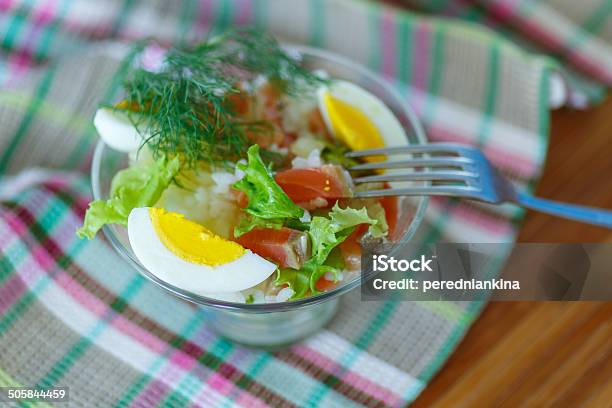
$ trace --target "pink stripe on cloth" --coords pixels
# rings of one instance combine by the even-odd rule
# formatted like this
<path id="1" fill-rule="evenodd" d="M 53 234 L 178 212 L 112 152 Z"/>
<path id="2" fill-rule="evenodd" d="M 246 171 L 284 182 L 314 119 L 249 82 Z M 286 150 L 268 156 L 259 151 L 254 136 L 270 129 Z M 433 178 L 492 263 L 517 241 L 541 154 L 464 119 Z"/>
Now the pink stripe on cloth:
<path id="1" fill-rule="evenodd" d="M 46 270 L 50 270 L 55 266 L 55 262 L 43 248 L 39 246 L 35 246 L 34 248 L 30 248 L 30 257 L 27 259 L 32 259 L 42 268 Z M 32 240 L 23 238 L 28 234 L 29 234 L 27 226 L 17 217 L 17 215 L 9 212 L 3 215 L 3 218 L 17 236 L 22 238 L 25 242 L 29 242 Z M 28 268 L 21 267 L 18 272 L 20 273 L 23 270 Z"/>
<path id="2" fill-rule="evenodd" d="M 38 7 L 35 6 L 32 13 L 34 22 L 38 25 L 45 25 L 49 24 L 52 20 L 55 14 L 55 10 L 57 9 L 58 0 L 49 0 Z"/>
<path id="3" fill-rule="evenodd" d="M 236 405 L 243 407 L 256 408 L 265 408 L 269 407 L 269 405 L 258 399 L 253 398 L 252 394 L 245 392 L 241 392 L 239 396 L 234 399 Z"/>
<path id="4" fill-rule="evenodd" d="M 237 387 L 232 379 L 242 375 L 245 371 L 244 368 L 240 368 L 239 363 L 252 354 L 252 350 L 241 348 L 235 348 L 229 356 L 224 356 L 223 360 L 223 364 L 219 367 L 218 372 L 214 372 L 206 378 L 204 382 L 207 386 L 211 387 L 224 396 L 230 397 L 234 402 L 240 406 L 251 407 L 268 407 L 259 397 L 244 389 Z M 219 339 L 204 325 L 199 332 L 195 334 L 191 340 L 199 345 L 208 346 L 212 341 L 216 341 Z M 206 387 L 194 394 L 192 406 L 197 407 L 204 403 L 211 405 L 210 399 L 206 391 Z"/>
<path id="5" fill-rule="evenodd" d="M 197 365 L 197 360 L 192 357 L 184 352 L 179 350 L 175 350 L 167 357 L 169 362 L 173 365 L 180 367 L 187 371 L 191 370 L 193 367 Z"/>
<path id="6" fill-rule="evenodd" d="M 430 53 L 431 39 L 431 27 L 426 21 L 419 21 L 416 26 L 413 38 L 414 43 L 413 46 L 414 50 L 413 55 L 427 55 Z M 426 91 L 430 68 L 429 58 L 412 58 L 412 71 L 411 86 L 415 89 L 422 91 Z M 426 98 L 415 98 L 410 101 L 416 115 L 423 116 L 426 104 Z"/>
<path id="7" fill-rule="evenodd" d="M 213 2 L 209 1 L 198 1 L 199 7 L 197 13 L 197 17 L 194 23 L 194 30 L 196 37 L 200 38 L 204 36 L 207 32 L 209 28 L 211 19 L 213 14 Z"/>
<path id="8" fill-rule="evenodd" d="M 170 364 L 166 364 L 166 370 L 163 372 L 158 371 L 151 374 L 155 379 L 148 384 L 139 394 L 132 404 L 135 406 L 161 406 L 161 401 L 168 396 L 168 394 L 176 390 L 176 384 L 179 384 L 179 380 L 183 373 L 178 367 Z M 173 387 L 170 387 L 165 384 L 173 384 Z M 165 381 L 161 381 L 162 377 Z M 164 358 L 160 356 L 159 358 Z"/>
<path id="9" fill-rule="evenodd" d="M 6 12 L 11 10 L 17 7 L 17 1 L 13 0 L 0 0 L 0 12 Z"/>
<path id="10" fill-rule="evenodd" d="M 156 379 L 152 379 L 144 389 L 140 391 L 134 400 L 131 402 L 130 406 L 135 407 L 147 407 L 160 406 L 160 402 L 166 395 L 174 389 L 171 387 Z"/>
<path id="11" fill-rule="evenodd" d="M 14 81 L 28 71 L 34 65 L 35 47 L 38 42 L 37 40 L 40 36 L 45 26 L 51 22 L 57 8 L 57 0 L 49 0 L 38 7 L 34 7 L 32 11 L 33 23 L 32 28 L 18 52 L 9 55 L 8 61 L 10 76 L 8 81 Z"/>
<path id="12" fill-rule="evenodd" d="M 237 25 L 246 25 L 251 23 L 253 15 L 252 0 L 236 0 L 235 8 L 236 12 L 235 11 L 235 16 L 234 23 Z"/>
<path id="13" fill-rule="evenodd" d="M 440 199 L 431 199 L 430 206 L 435 209 L 440 211 L 444 211 L 450 214 L 450 218 L 455 222 L 460 222 L 473 229 L 480 229 L 485 231 L 492 239 L 499 238 L 506 238 L 512 235 L 514 231 L 513 225 L 508 220 L 497 217 L 493 215 L 477 209 L 470 205 L 460 202 L 450 208 L 446 205 L 446 200 Z"/>
<path id="14" fill-rule="evenodd" d="M 431 25 L 426 21 L 419 21 L 416 25 L 414 36 L 414 55 L 429 55 L 431 43 Z M 413 58 L 412 77 L 411 83 L 413 87 L 422 90 L 427 89 L 427 83 L 430 71 L 429 60 L 428 58 Z"/>
<path id="15" fill-rule="evenodd" d="M 200 376 L 197 375 L 198 364 L 197 360 L 183 351 L 167 347 L 165 352 L 158 358 L 164 359 L 160 368 L 150 375 L 158 380 L 151 382 L 146 388 L 142 390 L 138 398 L 134 401 L 134 405 L 139 406 L 139 403 L 149 402 L 152 405 L 158 405 L 162 399 L 166 397 L 168 393 L 171 389 L 167 387 L 163 393 L 157 384 L 159 379 L 167 380 L 163 383 L 176 384 L 180 384 L 182 377 L 188 374 L 201 378 L 204 384 L 204 379 L 208 374 Z M 198 342 L 202 348 L 206 348 L 207 344 Z M 170 351 L 169 355 L 165 354 Z"/>
<path id="16" fill-rule="evenodd" d="M 534 20 L 538 16 L 534 14 L 526 16 L 521 14 L 516 4 L 516 0 L 499 0 L 489 5 L 490 12 L 501 20 L 514 20 L 520 23 L 517 28 L 526 33 L 529 37 L 543 45 L 550 48 L 554 51 L 564 54 L 567 59 L 590 74 L 609 84 L 612 84 L 612 70 L 602 65 L 596 61 L 590 56 L 584 53 L 578 48 L 572 48 L 568 47 L 567 39 L 558 37 L 556 34 L 551 32 L 537 20 Z"/>
<path id="17" fill-rule="evenodd" d="M 320 368 L 327 371 L 332 374 L 337 375 L 345 383 L 347 383 L 355 388 L 363 391 L 375 398 L 391 406 L 397 406 L 401 405 L 403 401 L 402 397 L 398 396 L 391 390 L 377 383 L 370 380 L 355 372 L 345 368 L 336 361 L 302 344 L 292 347 L 292 352 L 311 362 Z"/>
<path id="18" fill-rule="evenodd" d="M 390 9 L 385 8 L 381 14 L 381 35 L 382 43 L 381 41 L 382 51 L 382 73 L 386 76 L 395 77 L 396 71 L 396 18 L 394 12 Z"/>
<path id="19" fill-rule="evenodd" d="M 27 292 L 27 287 L 19 275 L 14 275 L 0 285 L 0 315 L 4 315 L 9 308 L 20 298 L 21 298 L 23 294 Z"/>

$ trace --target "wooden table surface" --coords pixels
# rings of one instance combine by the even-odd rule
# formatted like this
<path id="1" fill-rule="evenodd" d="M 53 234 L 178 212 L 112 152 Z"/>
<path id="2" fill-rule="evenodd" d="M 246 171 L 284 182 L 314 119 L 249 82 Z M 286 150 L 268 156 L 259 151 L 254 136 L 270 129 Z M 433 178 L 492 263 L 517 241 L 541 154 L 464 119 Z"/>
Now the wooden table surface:
<path id="1" fill-rule="evenodd" d="M 612 302 L 494 302 L 489 304 L 450 359 L 413 405 L 413 407 L 514 407 L 522 406 L 545 407 L 612 407 Z M 538 196 L 588 205 L 612 208 L 612 100 L 587 111 L 562 110 L 553 113 L 550 146 L 544 174 L 537 190 Z M 520 242 L 612 242 L 612 231 L 531 212 L 526 217 L 519 236 Z"/>

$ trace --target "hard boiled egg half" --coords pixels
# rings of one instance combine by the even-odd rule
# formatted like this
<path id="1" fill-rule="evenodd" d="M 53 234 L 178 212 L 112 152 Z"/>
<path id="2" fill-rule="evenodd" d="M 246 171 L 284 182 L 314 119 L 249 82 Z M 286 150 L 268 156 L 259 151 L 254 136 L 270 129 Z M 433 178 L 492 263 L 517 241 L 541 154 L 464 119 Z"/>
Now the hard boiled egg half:
<path id="1" fill-rule="evenodd" d="M 351 150 L 357 150 L 406 145 L 407 139 L 403 126 L 392 112 L 378 97 L 361 87 L 349 82 L 334 79 L 329 86 L 322 87 L 317 91 L 318 105 L 327 128 L 334 137 L 348 146 Z"/>
<path id="2" fill-rule="evenodd" d="M 235 242 L 224 239 L 208 230 L 203 226 L 187 219 L 181 214 L 167 211 L 160 208 L 143 207 L 132 209 L 128 219 L 128 235 L 130 244 L 134 253 L 143 266 L 159 278 L 177 287 L 202 295 L 237 292 L 255 286 L 269 277 L 277 269 L 276 265 L 253 253 Z"/>
<path id="3" fill-rule="evenodd" d="M 93 122 L 96 129 L 100 137 L 107 145 L 116 150 L 127 153 L 135 151 L 139 148 L 143 140 L 136 127 L 132 122 L 125 111 L 105 107 L 97 110 Z"/>

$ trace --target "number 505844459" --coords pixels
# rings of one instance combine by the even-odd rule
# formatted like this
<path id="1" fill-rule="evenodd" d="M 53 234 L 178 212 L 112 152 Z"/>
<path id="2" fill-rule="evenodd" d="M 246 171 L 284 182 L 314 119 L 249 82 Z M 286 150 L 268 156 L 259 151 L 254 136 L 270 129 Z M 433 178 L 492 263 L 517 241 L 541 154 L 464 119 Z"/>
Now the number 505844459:
<path id="1" fill-rule="evenodd" d="M 0 387 L 0 402 L 19 401 L 54 401 L 59 402 L 68 400 L 68 387 L 46 388 L 22 387 Z"/>

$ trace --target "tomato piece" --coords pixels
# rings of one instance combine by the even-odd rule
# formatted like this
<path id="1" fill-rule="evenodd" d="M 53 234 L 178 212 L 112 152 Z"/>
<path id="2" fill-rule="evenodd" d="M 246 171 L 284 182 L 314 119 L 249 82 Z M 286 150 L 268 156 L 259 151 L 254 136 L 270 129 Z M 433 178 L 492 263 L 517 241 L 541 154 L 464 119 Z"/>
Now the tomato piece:
<path id="1" fill-rule="evenodd" d="M 239 208 L 246 208 L 248 205 L 248 198 L 246 194 L 242 191 L 238 190 L 234 188 L 230 188 L 230 191 L 234 198 Z"/>
<path id="2" fill-rule="evenodd" d="M 303 264 L 310 256 L 310 242 L 306 233 L 288 228 L 284 227 L 279 229 L 267 228 L 256 228 L 238 237 L 236 241 L 244 247 L 249 249 L 255 253 L 276 263 L 281 267 L 288 267 L 296 269 L 301 268 Z"/>
<path id="3" fill-rule="evenodd" d="M 360 241 L 363 236 L 367 231 L 370 225 L 366 224 L 359 224 L 355 229 L 352 234 L 347 237 L 343 242 L 339 244 L 340 249 L 345 260 L 352 256 L 361 256 L 361 248 Z"/>
<path id="4" fill-rule="evenodd" d="M 319 198 L 328 199 L 333 199 L 327 201 L 327 205 L 331 205 L 341 198 L 352 196 L 352 191 L 349 182 L 343 170 L 340 166 L 332 165 L 325 165 L 319 168 L 298 168 L 282 171 L 276 174 L 275 179 L 279 185 L 294 202 L 299 204 L 304 203 L 308 203 Z"/>
<path id="5" fill-rule="evenodd" d="M 328 280 L 323 276 L 316 282 L 315 287 L 319 292 L 324 292 L 336 286 L 337 282 L 332 281 Z"/>
<path id="6" fill-rule="evenodd" d="M 388 227 L 388 237 L 392 238 L 395 237 L 395 233 L 397 228 L 399 211 L 399 206 L 398 197 L 394 196 L 387 196 L 379 199 L 379 202 L 385 211 L 385 217 Z"/>
<path id="7" fill-rule="evenodd" d="M 230 106 L 236 113 L 240 115 L 244 115 L 248 113 L 250 109 L 251 102 L 249 96 L 243 92 L 238 93 L 230 94 L 226 97 L 226 100 Z"/>

